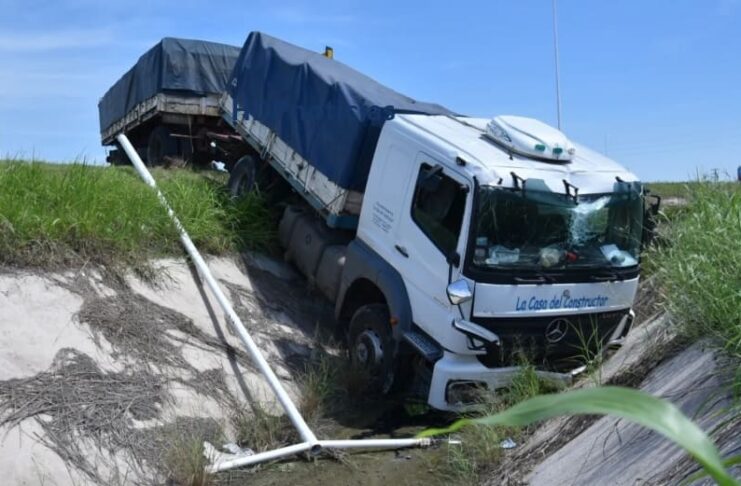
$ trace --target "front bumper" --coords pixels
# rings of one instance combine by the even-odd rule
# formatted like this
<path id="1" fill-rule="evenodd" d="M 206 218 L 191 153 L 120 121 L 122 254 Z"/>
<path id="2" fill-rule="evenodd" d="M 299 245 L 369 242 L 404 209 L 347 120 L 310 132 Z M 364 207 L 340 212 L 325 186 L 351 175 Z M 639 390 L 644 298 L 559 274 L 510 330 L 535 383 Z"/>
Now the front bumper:
<path id="1" fill-rule="evenodd" d="M 463 355 L 445 351 L 440 359 L 435 362 L 432 375 L 428 397 L 428 404 L 432 407 L 440 410 L 455 411 L 462 411 L 473 406 L 473 402 L 462 400 L 463 394 L 457 392 L 456 387 L 479 389 L 484 386 L 491 392 L 505 388 L 510 385 L 513 379 L 520 371 L 520 366 L 486 367 L 476 355 Z M 627 334 L 631 329 L 635 314 L 631 310 L 625 313 L 606 341 L 606 349 L 621 346 Z M 571 384 L 574 377 L 584 371 L 586 367 L 582 364 L 570 370 L 561 372 L 536 370 L 536 374 L 542 379 L 567 386 Z"/>
<path id="2" fill-rule="evenodd" d="M 473 355 L 463 355 L 445 352 L 442 358 L 437 361 L 434 366 L 428 397 L 428 404 L 435 409 L 459 412 L 471 407 L 472 403 L 463 401 L 456 398 L 456 388 L 469 385 L 477 387 L 485 386 L 491 392 L 507 387 L 520 370 L 518 366 L 495 368 L 487 368 Z M 568 385 L 572 382 L 574 373 L 563 373 L 544 371 L 536 371 L 537 375 L 543 379 Z"/>

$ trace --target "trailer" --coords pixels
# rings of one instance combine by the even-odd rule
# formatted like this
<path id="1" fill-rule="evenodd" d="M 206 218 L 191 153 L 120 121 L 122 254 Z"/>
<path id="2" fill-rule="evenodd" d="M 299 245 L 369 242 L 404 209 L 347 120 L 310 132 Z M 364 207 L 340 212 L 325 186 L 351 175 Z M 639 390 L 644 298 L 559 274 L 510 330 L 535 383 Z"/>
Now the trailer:
<path id="1" fill-rule="evenodd" d="M 242 142 L 222 117 L 220 100 L 240 50 L 236 47 L 207 41 L 171 38 L 164 38 L 142 56 L 135 65 L 107 91 L 98 104 L 102 145 L 113 147 L 106 159 L 112 164 L 126 163 L 127 159 L 116 146 L 116 135 L 125 133 L 142 157 L 149 166 L 204 164 L 214 159 L 233 160 L 241 156 Z"/>

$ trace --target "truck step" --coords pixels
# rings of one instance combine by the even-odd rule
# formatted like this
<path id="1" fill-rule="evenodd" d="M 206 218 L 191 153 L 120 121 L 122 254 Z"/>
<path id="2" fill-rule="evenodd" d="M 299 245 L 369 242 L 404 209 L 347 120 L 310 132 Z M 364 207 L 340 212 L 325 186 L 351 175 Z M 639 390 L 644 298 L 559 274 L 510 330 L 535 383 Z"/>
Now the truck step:
<path id="1" fill-rule="evenodd" d="M 404 333 L 404 340 L 411 345 L 422 357 L 431 362 L 436 361 L 442 357 L 443 352 L 439 345 L 426 335 L 415 331 L 408 331 Z"/>

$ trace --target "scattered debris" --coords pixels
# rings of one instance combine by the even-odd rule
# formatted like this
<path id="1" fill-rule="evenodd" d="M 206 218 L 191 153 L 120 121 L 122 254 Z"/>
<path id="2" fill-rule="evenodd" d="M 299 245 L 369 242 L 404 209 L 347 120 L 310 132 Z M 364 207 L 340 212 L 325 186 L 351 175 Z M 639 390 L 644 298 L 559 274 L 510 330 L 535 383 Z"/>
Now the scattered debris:
<path id="1" fill-rule="evenodd" d="M 247 448 L 242 448 L 234 443 L 228 443 L 223 445 L 222 447 L 226 452 L 219 451 L 209 441 L 203 441 L 203 455 L 210 465 L 215 465 L 225 461 L 229 461 L 241 457 L 254 455 L 254 451 Z"/>
<path id="2" fill-rule="evenodd" d="M 516 447 L 517 445 L 514 440 L 510 438 L 506 438 L 500 442 L 500 448 L 505 449 L 512 449 Z"/>

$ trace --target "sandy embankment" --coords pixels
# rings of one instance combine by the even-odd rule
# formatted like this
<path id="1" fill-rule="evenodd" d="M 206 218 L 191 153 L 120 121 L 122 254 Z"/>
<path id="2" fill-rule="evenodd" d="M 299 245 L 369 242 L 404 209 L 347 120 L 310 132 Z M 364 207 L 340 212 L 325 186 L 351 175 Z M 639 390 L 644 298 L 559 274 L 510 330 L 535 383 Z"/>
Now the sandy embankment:
<path id="1" fill-rule="evenodd" d="M 159 278 L 154 286 L 131 274 L 122 281 L 103 277 L 99 269 L 87 268 L 51 273 L 0 270 L 0 411 L 15 420 L 4 426 L 0 444 L 0 469 L 4 484 L 75 484 L 160 477 L 165 445 L 152 438 L 172 424 L 187 422 L 209 425 L 229 438 L 233 434 L 230 418 L 235 408 L 249 408 L 255 403 L 275 409 L 270 389 L 251 364 L 238 339 L 228 327 L 221 309 L 184 261 L 167 260 L 155 262 Z M 293 396 L 298 392 L 292 377 L 308 356 L 317 321 L 328 314 L 325 303 L 308 294 L 303 282 L 281 263 L 255 257 L 214 259 L 209 264 L 272 366 Z"/>

